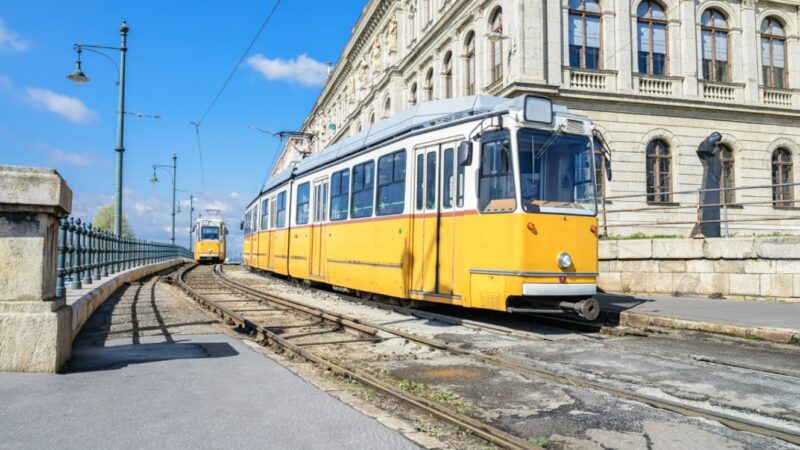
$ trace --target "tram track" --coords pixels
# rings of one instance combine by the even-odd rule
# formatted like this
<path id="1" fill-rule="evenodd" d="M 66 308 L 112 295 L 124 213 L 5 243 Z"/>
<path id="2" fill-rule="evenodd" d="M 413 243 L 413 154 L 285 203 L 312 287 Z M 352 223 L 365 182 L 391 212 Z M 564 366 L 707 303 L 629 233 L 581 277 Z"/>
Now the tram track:
<path id="1" fill-rule="evenodd" d="M 773 426 L 733 415 L 669 399 L 661 398 L 579 376 L 566 374 L 528 364 L 524 364 L 496 356 L 474 351 L 403 331 L 393 327 L 369 322 L 351 317 L 349 320 L 374 329 L 397 336 L 412 342 L 456 355 L 469 357 L 486 364 L 534 376 L 546 380 L 565 385 L 592 389 L 606 393 L 618 398 L 640 402 L 652 407 L 673 412 L 689 417 L 699 417 L 715 421 L 734 429 L 776 438 L 795 444 L 800 444 L 800 435 L 792 430 Z M 362 303 L 429 320 L 435 320 L 462 325 L 465 319 L 424 311 L 412 310 L 401 306 L 391 305 L 379 306 L 379 302 L 361 299 L 355 299 Z M 290 304 L 301 304 L 273 294 L 264 292 L 234 280 L 217 270 L 216 274 L 227 286 L 260 298 L 274 298 Z M 500 328 L 470 321 L 469 328 L 503 334 L 504 327 Z M 526 338 L 537 339 L 536 333 L 519 332 Z"/>
<path id="2" fill-rule="evenodd" d="M 426 398 L 411 394 L 388 383 L 360 368 L 347 366 L 328 357 L 321 351 L 312 351 L 306 346 L 290 341 L 282 331 L 285 327 L 265 326 L 232 307 L 221 304 L 219 300 L 211 299 L 211 293 L 202 287 L 192 286 L 185 277 L 199 266 L 195 264 L 185 267 L 179 271 L 177 278 L 179 286 L 202 306 L 223 317 L 228 324 L 234 326 L 242 332 L 252 335 L 264 345 L 275 347 L 343 376 L 349 377 L 361 383 L 429 413 L 438 418 L 473 433 L 477 436 L 503 448 L 516 449 L 535 449 L 540 448 L 497 428 L 452 410 Z M 380 329 L 355 319 L 347 318 L 258 291 L 225 278 L 220 272 L 219 266 L 214 266 L 213 276 L 226 287 L 244 294 L 258 302 L 265 302 L 339 326 L 371 336 L 375 339 L 357 341 L 363 343 L 368 341 L 377 342 L 381 339 L 377 336 Z M 331 341 L 323 344 L 338 345 L 352 343 L 344 341 Z M 237 303 L 253 302 L 253 300 L 245 300 Z"/>

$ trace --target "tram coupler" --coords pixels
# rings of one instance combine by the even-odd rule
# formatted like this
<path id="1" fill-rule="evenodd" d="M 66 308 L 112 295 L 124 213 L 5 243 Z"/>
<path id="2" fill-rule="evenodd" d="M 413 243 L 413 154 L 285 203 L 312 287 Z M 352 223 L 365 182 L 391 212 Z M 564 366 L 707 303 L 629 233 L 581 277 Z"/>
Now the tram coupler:
<path id="1" fill-rule="evenodd" d="M 585 319 L 592 321 L 597 319 L 600 313 L 600 305 L 596 298 L 589 298 L 576 302 L 560 302 L 559 307 L 566 310 L 571 310 L 577 312 L 578 315 Z"/>

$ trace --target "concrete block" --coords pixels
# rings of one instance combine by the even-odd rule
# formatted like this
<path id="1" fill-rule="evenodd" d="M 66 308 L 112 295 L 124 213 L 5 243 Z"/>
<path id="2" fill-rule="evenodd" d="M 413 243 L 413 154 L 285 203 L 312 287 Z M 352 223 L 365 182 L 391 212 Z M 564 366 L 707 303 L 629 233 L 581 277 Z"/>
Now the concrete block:
<path id="1" fill-rule="evenodd" d="M 745 260 L 744 273 L 765 274 L 769 274 L 776 273 L 776 261 L 772 260 Z"/>
<path id="2" fill-rule="evenodd" d="M 700 276 L 699 284 L 696 290 L 698 294 L 708 295 L 720 293 L 724 295 L 729 294 L 729 278 L 728 274 L 720 273 L 702 273 Z"/>
<path id="3" fill-rule="evenodd" d="M 661 259 L 684 259 L 703 258 L 703 241 L 698 239 L 654 239 L 652 242 L 652 254 L 654 258 Z"/>
<path id="4" fill-rule="evenodd" d="M 796 259 L 800 253 L 800 237 L 771 237 L 767 238 L 756 238 L 755 245 L 755 249 L 756 253 L 759 258 L 782 259 Z"/>
<path id="5" fill-rule="evenodd" d="M 671 260 L 669 261 L 659 261 L 659 272 L 665 273 L 669 273 L 674 272 L 681 273 L 686 272 L 687 268 L 686 261 L 682 260 Z"/>
<path id="6" fill-rule="evenodd" d="M 697 293 L 698 286 L 700 282 L 700 274 L 698 273 L 687 272 L 682 274 L 673 274 L 673 290 L 685 294 L 690 294 Z"/>
<path id="7" fill-rule="evenodd" d="M 598 255 L 600 260 L 607 260 L 616 259 L 618 256 L 618 247 L 617 245 L 618 241 L 614 240 L 600 240 L 598 243 Z"/>
<path id="8" fill-rule="evenodd" d="M 711 259 L 740 259 L 755 258 L 756 254 L 754 247 L 754 238 L 708 238 L 703 241 L 704 249 L 704 257 Z"/>
<path id="9" fill-rule="evenodd" d="M 800 274 L 800 259 L 793 260 L 786 260 L 776 261 L 775 265 L 777 273 L 783 273 Z M 797 258 L 800 258 L 800 249 L 798 249 L 798 253 Z"/>
<path id="10" fill-rule="evenodd" d="M 0 185 L 0 211 L 21 213 L 19 212 L 47 213 L 62 217 L 71 211 L 72 201 L 72 193 L 64 180 L 55 169 L 12 166 L 0 165 L 0 177 L 3 181 Z"/>
<path id="11" fill-rule="evenodd" d="M 621 240 L 617 241 L 618 257 L 620 259 L 648 259 L 652 258 L 652 241 L 648 239 L 643 240 Z"/>
<path id="12" fill-rule="evenodd" d="M 800 274 L 796 274 L 792 276 L 794 280 L 793 297 L 800 299 Z"/>
<path id="13" fill-rule="evenodd" d="M 0 372 L 28 372 L 51 373 L 57 372 L 70 357 L 72 339 L 71 310 L 62 300 L 53 302 L 34 301 L 30 302 L 0 302 Z"/>
<path id="14" fill-rule="evenodd" d="M 598 286 L 601 289 L 605 292 L 622 292 L 621 274 L 617 272 L 601 272 L 598 276 L 597 280 Z"/>
<path id="15" fill-rule="evenodd" d="M 673 273 L 646 273 L 646 292 L 651 293 L 673 293 Z"/>
<path id="16" fill-rule="evenodd" d="M 712 261 L 713 267 L 713 272 L 718 273 L 724 273 L 739 274 L 744 273 L 745 264 L 745 260 L 716 260 Z"/>
<path id="17" fill-rule="evenodd" d="M 610 261 L 609 268 L 611 272 L 659 272 L 659 262 L 654 260 L 618 260 L 616 261 Z"/>
<path id="18" fill-rule="evenodd" d="M 761 296 L 772 297 L 791 297 L 793 294 L 793 275 L 787 274 L 762 274 L 760 277 Z"/>
<path id="19" fill-rule="evenodd" d="M 690 260 L 686 261 L 686 272 L 691 273 L 710 273 L 714 271 L 713 262 L 708 260 L 700 259 L 695 260 Z"/>
<path id="20" fill-rule="evenodd" d="M 599 261 L 598 262 L 598 271 L 602 273 L 603 272 L 609 272 L 610 270 L 610 261 L 605 261 L 601 260 Z"/>
<path id="21" fill-rule="evenodd" d="M 756 274 L 745 274 L 741 273 L 735 274 L 731 273 L 729 276 L 729 292 L 731 295 L 735 295 L 757 297 L 760 295 L 760 275 Z"/>
<path id="22" fill-rule="evenodd" d="M 627 272 L 627 273 L 620 273 L 621 292 L 643 293 L 646 292 L 646 273 L 635 273 Z"/>

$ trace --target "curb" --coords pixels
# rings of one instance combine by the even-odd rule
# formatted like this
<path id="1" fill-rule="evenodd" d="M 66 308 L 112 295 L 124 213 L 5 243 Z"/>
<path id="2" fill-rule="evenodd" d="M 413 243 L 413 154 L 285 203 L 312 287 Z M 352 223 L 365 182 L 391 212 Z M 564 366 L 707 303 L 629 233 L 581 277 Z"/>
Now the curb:
<path id="1" fill-rule="evenodd" d="M 718 323 L 694 321 L 660 316 L 656 316 L 627 312 L 620 312 L 619 317 L 619 325 L 637 328 L 648 327 L 655 327 L 704 332 L 732 336 L 747 339 L 753 339 L 779 343 L 800 344 L 800 331 L 796 330 L 778 329 L 751 327 L 722 324 Z"/>

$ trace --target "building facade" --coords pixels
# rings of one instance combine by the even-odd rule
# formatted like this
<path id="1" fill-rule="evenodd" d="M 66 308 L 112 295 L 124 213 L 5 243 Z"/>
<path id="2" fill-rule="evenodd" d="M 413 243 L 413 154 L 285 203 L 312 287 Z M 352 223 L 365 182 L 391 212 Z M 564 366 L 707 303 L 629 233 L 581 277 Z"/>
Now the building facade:
<path id="1" fill-rule="evenodd" d="M 703 169 L 696 154 L 697 146 L 713 131 L 721 132 L 722 188 L 736 188 L 721 193 L 728 234 L 797 233 L 800 187 L 793 185 L 800 162 L 800 0 L 755 1 L 679 0 L 369 0 L 339 60 L 300 131 L 314 135 L 310 142 L 289 140 L 278 161 L 276 173 L 311 153 L 419 102 L 464 95 L 482 94 L 512 97 L 525 93 L 544 95 L 576 112 L 591 117 L 612 154 L 613 180 L 599 182 L 606 201 L 609 235 L 629 235 L 635 233 L 688 235 L 695 217 Z"/>

